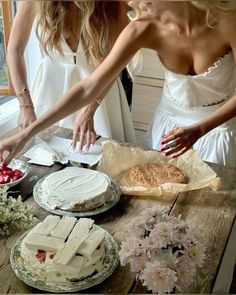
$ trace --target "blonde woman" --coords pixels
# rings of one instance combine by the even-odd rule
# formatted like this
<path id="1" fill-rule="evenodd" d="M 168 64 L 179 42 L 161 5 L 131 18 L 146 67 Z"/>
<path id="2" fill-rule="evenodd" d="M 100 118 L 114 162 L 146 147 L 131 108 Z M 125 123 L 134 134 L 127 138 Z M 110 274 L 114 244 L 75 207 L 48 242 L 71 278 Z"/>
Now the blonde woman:
<path id="1" fill-rule="evenodd" d="M 10 152 L 4 161 L 6 163 L 22 148 L 27 140 L 38 132 L 65 117 L 77 109 L 81 108 L 99 98 L 118 74 L 130 61 L 140 48 L 149 48 L 156 51 L 166 71 L 166 81 L 162 103 L 166 99 L 166 105 L 162 105 L 158 116 L 163 116 L 160 120 L 159 126 L 153 122 L 152 135 L 156 133 L 162 138 L 163 150 L 173 157 L 177 157 L 194 145 L 203 159 L 231 166 L 236 167 L 236 159 L 235 155 L 236 145 L 235 129 L 236 125 L 236 97 L 234 93 L 236 85 L 235 63 L 236 55 L 236 37 L 235 33 L 236 21 L 236 0 L 177 1 L 157 0 L 146 0 L 144 1 L 132 1 L 137 11 L 142 10 L 141 17 L 129 23 L 119 36 L 111 52 L 98 68 L 87 78 L 76 84 L 65 94 L 41 117 L 31 125 L 16 135 L 0 141 L 0 157 L 6 149 Z M 174 127 L 181 123 L 182 127 Z"/>
<path id="2" fill-rule="evenodd" d="M 18 123 L 20 128 L 25 128 L 48 109 L 57 99 L 71 88 L 74 84 L 88 76 L 109 52 L 117 37 L 127 22 L 126 5 L 122 2 L 114 1 L 110 3 L 106 1 L 19 1 L 18 11 L 14 20 L 7 51 L 7 58 L 13 85 L 19 100 L 20 108 Z M 86 142 L 88 148 L 96 139 L 96 133 L 102 136 L 135 143 L 135 137 L 129 109 L 121 82 L 114 77 L 115 82 L 104 99 L 102 94 L 79 112 L 65 118 L 58 124 L 63 127 L 74 128 L 74 137 L 79 136 L 81 149 Z M 32 84 L 31 92 L 28 87 L 23 54 L 33 26 L 36 30 L 36 34 L 39 40 L 44 57 L 41 61 Z M 95 123 L 93 128 L 93 116 Z"/>

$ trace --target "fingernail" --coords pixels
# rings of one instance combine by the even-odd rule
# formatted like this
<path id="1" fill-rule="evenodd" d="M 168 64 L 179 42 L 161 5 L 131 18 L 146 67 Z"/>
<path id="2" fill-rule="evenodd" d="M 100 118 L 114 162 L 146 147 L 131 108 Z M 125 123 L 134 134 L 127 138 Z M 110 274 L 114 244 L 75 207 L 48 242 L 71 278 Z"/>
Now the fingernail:
<path id="1" fill-rule="evenodd" d="M 165 156 L 169 156 L 170 154 L 171 153 L 167 152 L 166 151 Z"/>
<path id="2" fill-rule="evenodd" d="M 89 151 L 89 147 L 86 147 L 86 151 Z"/>
<path id="3" fill-rule="evenodd" d="M 159 150 L 162 152 L 166 149 L 163 147 Z"/>
<path id="4" fill-rule="evenodd" d="M 167 141 L 163 140 L 162 139 L 161 144 L 165 144 L 166 142 Z"/>

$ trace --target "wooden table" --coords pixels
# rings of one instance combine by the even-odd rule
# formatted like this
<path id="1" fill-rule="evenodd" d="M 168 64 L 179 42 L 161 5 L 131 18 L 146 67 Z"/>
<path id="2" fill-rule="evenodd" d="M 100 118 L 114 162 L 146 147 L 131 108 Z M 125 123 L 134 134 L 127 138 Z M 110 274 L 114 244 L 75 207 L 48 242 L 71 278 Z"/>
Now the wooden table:
<path id="1" fill-rule="evenodd" d="M 217 276 L 220 276 L 220 267 L 235 218 L 236 206 L 236 170 L 215 164 L 209 164 L 222 179 L 222 185 L 220 189 L 216 191 L 206 188 L 176 195 L 170 197 L 154 198 L 146 198 L 131 196 L 121 196 L 120 202 L 109 211 L 99 215 L 94 218 L 96 223 L 104 227 L 116 240 L 119 243 L 126 237 L 126 224 L 144 208 L 158 204 L 165 206 L 169 210 L 169 214 L 175 216 L 180 216 L 196 229 L 201 231 L 207 246 L 207 258 L 203 267 L 200 271 L 194 282 L 184 293 L 208 293 L 212 292 Z M 11 248 L 16 239 L 22 234 L 16 233 L 7 238 L 0 239 L 0 293 L 6 294 L 11 293 L 19 293 L 23 294 L 36 293 L 44 293 L 26 285 L 17 278 L 11 268 L 9 257 Z M 134 274 L 130 272 L 128 267 L 124 267 L 118 266 L 112 276 L 99 285 L 85 291 L 88 293 L 145 293 L 145 290 L 140 283 L 136 283 Z M 32 195 L 32 188 L 36 181 L 44 175 L 60 169 L 65 168 L 61 165 L 55 165 L 49 168 L 35 165 L 31 165 L 29 177 L 18 187 L 27 205 L 31 207 L 33 211 L 39 220 L 43 220 L 49 213 L 37 205 L 34 201 Z M 65 137 L 69 136 L 68 131 L 56 128 L 52 128 L 40 134 L 43 139 L 54 134 L 58 134 Z M 33 142 L 32 141 L 25 148 L 26 151 Z"/>

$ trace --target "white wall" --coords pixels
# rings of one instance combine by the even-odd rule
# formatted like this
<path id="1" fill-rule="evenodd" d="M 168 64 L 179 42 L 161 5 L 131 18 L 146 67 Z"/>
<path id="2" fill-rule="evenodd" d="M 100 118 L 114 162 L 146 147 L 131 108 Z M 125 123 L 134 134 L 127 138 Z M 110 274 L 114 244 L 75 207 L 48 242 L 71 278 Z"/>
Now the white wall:
<path id="1" fill-rule="evenodd" d="M 32 81 L 37 70 L 40 61 L 42 57 L 42 55 L 40 51 L 39 43 L 36 36 L 35 31 L 35 27 L 33 27 L 25 52 L 25 59 L 27 74 L 28 86 L 31 87 Z M 13 129 L 17 127 L 17 119 L 19 112 L 19 108 L 17 99 L 14 99 L 0 106 L 0 137 L 3 136 L 7 133 Z"/>

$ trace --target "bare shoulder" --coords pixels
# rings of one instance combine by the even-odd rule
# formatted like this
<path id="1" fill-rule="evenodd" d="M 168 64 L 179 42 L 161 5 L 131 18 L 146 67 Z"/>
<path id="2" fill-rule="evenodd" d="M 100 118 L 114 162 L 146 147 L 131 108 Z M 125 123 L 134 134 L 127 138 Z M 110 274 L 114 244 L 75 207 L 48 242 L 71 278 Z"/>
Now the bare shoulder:
<path id="1" fill-rule="evenodd" d="M 156 28 L 152 21 L 145 19 L 140 19 L 135 21 L 131 21 L 126 27 L 123 32 L 124 36 L 130 39 L 137 44 L 138 47 L 148 47 L 151 43 L 153 38 L 156 34 L 155 29 L 156 31 Z"/>

